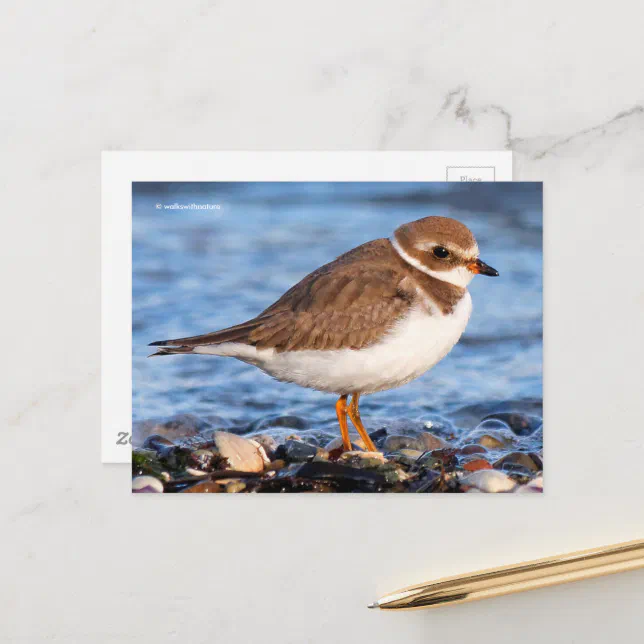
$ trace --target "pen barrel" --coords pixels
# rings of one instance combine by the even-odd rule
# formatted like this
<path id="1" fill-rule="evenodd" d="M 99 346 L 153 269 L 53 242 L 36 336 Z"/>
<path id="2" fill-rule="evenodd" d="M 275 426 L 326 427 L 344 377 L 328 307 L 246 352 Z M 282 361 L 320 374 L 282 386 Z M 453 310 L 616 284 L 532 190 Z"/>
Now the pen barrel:
<path id="1" fill-rule="evenodd" d="M 438 580 L 434 582 L 404 589 L 381 599 L 378 603 L 381 609 L 413 609 L 460 603 L 551 586 L 626 571 L 644 567 L 644 539 L 631 542 L 542 559 Z"/>

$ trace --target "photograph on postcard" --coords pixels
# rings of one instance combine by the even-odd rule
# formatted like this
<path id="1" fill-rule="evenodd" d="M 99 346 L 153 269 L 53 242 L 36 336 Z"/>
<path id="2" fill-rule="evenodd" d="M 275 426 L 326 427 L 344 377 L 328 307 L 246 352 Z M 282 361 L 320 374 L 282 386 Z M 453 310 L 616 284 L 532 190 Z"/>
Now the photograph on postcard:
<path id="1" fill-rule="evenodd" d="M 543 488 L 542 363 L 542 184 L 531 182 L 133 182 L 132 205 L 132 471 L 134 492 L 226 493 L 373 492 L 404 493 L 541 492 Z"/>

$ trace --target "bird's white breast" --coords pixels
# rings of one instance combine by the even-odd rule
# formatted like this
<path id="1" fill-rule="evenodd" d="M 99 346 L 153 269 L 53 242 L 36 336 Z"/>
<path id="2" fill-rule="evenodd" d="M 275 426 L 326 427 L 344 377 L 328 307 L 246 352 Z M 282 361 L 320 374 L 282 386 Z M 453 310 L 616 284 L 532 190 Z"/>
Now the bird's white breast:
<path id="1" fill-rule="evenodd" d="M 231 356 L 252 364 L 279 380 L 318 390 L 340 394 L 358 392 L 367 394 L 398 387 L 420 376 L 445 357 L 459 339 L 467 324 L 472 310 L 471 298 L 467 290 L 451 314 L 444 315 L 436 311 L 428 312 L 426 305 L 418 304 L 389 331 L 380 342 L 364 349 L 318 350 L 308 350 L 277 353 L 272 349 L 257 350 L 253 347 L 232 343 L 196 348 L 195 352 Z"/>

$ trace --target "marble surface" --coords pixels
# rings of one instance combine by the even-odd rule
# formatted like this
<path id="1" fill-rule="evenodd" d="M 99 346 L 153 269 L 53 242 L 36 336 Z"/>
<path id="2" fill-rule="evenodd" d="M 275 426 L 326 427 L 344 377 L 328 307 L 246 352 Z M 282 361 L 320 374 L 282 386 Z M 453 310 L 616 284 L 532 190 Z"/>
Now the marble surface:
<path id="1" fill-rule="evenodd" d="M 478 642 L 639 641 L 644 571 L 443 610 L 396 615 L 367 611 L 365 605 L 381 593 L 431 577 L 644 536 L 642 463 L 644 459 L 642 378 L 644 295 L 641 260 L 644 237 L 644 85 L 641 72 L 642 3 L 633 1 L 594 5 L 580 1 L 527 3 L 483 2 L 248 2 L 189 0 L 179 3 L 78 1 L 10 4 L 3 16 L 4 98 L 1 107 L 3 224 L 1 270 L 4 277 L 2 436 L 3 461 L 0 642 L 327 642 L 372 642 L 474 639 Z M 545 181 L 545 331 L 548 492 L 542 497 L 306 498 L 131 498 L 126 468 L 99 465 L 100 327 L 100 151 L 106 149 L 362 150 L 360 149 L 513 149 L 516 179 Z"/>

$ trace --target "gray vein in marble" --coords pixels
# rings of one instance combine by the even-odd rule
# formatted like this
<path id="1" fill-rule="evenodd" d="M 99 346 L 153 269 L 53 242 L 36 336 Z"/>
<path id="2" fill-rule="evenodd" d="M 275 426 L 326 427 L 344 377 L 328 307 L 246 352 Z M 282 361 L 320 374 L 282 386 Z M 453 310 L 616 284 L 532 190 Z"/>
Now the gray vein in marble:
<path id="1" fill-rule="evenodd" d="M 517 151 L 536 142 L 550 137 L 535 137 L 527 138 L 513 137 L 512 132 L 513 119 L 510 112 L 499 104 L 486 104 L 479 107 L 472 107 L 469 100 L 469 87 L 465 85 L 459 85 L 447 93 L 437 117 L 441 117 L 451 110 L 454 119 L 473 128 L 476 124 L 476 116 L 480 114 L 498 114 L 503 120 L 505 124 L 505 149 Z M 556 139 L 539 151 L 533 152 L 529 155 L 532 160 L 540 160 L 567 145 L 589 135 L 596 134 L 606 134 L 612 126 L 629 119 L 642 120 L 642 128 L 644 128 L 644 105 L 638 103 L 631 108 L 620 111 L 614 116 L 596 125 L 588 127 Z"/>
<path id="2" fill-rule="evenodd" d="M 608 120 L 597 125 L 587 128 L 581 130 L 554 142 L 550 146 L 539 152 L 534 154 L 531 158 L 535 160 L 539 160 L 555 152 L 562 147 L 585 136 L 597 133 L 602 134 L 606 134 L 609 127 L 622 121 L 633 118 L 637 120 L 642 120 L 642 128 L 644 128 L 644 105 L 637 104 L 629 109 L 621 111 Z"/>

